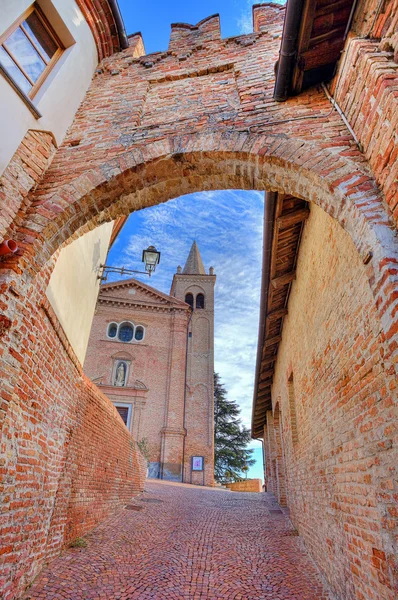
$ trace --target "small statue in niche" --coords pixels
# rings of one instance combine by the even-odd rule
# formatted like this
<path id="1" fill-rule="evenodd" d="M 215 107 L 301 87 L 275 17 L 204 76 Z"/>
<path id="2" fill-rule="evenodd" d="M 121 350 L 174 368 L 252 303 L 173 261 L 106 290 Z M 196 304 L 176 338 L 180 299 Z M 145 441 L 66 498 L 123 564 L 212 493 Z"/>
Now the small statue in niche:
<path id="1" fill-rule="evenodd" d="M 121 387 L 125 386 L 126 372 L 126 364 L 123 362 L 119 362 L 115 373 L 114 384 L 116 386 Z"/>

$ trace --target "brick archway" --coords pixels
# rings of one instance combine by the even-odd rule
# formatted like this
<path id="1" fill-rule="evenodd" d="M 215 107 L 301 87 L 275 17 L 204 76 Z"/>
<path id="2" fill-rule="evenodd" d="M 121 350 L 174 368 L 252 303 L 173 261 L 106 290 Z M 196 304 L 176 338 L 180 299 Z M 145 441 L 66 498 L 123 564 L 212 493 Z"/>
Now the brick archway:
<path id="1" fill-rule="evenodd" d="M 71 151 L 62 148 L 37 189 L 25 219 L 15 233 L 23 252 L 14 263 L 3 263 L 2 287 L 5 316 L 4 352 L 2 356 L 9 378 L 5 399 L 9 407 L 4 421 L 11 454 L 11 471 L 18 462 L 17 436 L 27 428 L 27 423 L 33 418 L 32 442 L 27 440 L 27 449 L 37 439 L 41 445 L 36 460 L 45 466 L 42 487 L 54 461 L 56 465 L 43 519 L 37 526 L 37 534 L 26 542 L 27 551 L 33 556 L 36 551 L 47 557 L 55 555 L 67 540 L 88 530 L 105 515 L 109 502 L 115 507 L 139 482 L 130 480 L 120 492 L 109 485 L 104 498 L 94 498 L 95 519 L 86 513 L 74 491 L 76 487 L 84 491 L 89 484 L 77 470 L 82 447 L 105 451 L 100 429 L 93 430 L 90 410 L 95 405 L 115 426 L 115 417 L 105 398 L 85 377 L 74 360 L 60 331 L 56 337 L 43 312 L 48 316 L 48 307 L 42 302 L 52 266 L 51 257 L 64 245 L 103 222 L 190 192 L 214 189 L 245 189 L 274 190 L 294 195 L 317 204 L 346 229 L 362 259 L 370 257 L 366 271 L 376 304 L 385 341 L 385 360 L 391 359 L 396 347 L 394 338 L 397 328 L 397 317 L 394 313 L 395 292 L 398 260 L 398 244 L 383 201 L 365 163 L 335 153 L 332 147 L 276 135 L 265 135 L 237 132 L 216 134 L 203 133 L 169 137 L 132 150 L 74 176 L 70 171 L 64 184 L 60 167 L 63 152 Z M 28 581 L 39 569 L 42 562 L 32 559 L 27 566 L 24 581 Z M 37 511 L 41 496 L 33 492 L 29 504 Z M 37 359 L 48 371 L 39 378 L 35 374 Z M 54 450 L 46 445 L 53 434 L 58 441 Z M 27 363 L 19 350 L 22 341 Z M 87 434 L 93 437 L 91 446 L 87 444 Z M 122 443 L 128 448 L 130 443 L 127 437 Z M 115 447 L 114 457 L 121 453 Z M 46 381 L 45 389 L 40 380 Z"/>
<path id="2" fill-rule="evenodd" d="M 33 196 L 30 210 L 16 237 L 24 253 L 13 268 L 24 272 L 24 283 L 42 268 L 58 249 L 101 223 L 146 207 L 192 192 L 222 189 L 250 189 L 279 191 L 316 203 L 341 225 L 349 233 L 362 259 L 372 257 L 368 266 L 368 276 L 381 316 L 385 333 L 391 335 L 391 316 L 388 310 L 388 292 L 392 287 L 398 261 L 398 245 L 393 224 L 390 219 L 387 208 L 366 163 L 336 154 L 334 147 L 273 135 L 264 135 L 238 132 L 214 134 L 203 133 L 169 137 L 132 150 L 73 177 L 69 177 L 63 185 L 57 160 L 50 168 Z"/>
<path id="3" fill-rule="evenodd" d="M 0 362 L 8 380 L 0 393 L 0 424 L 3 430 L 1 450 L 6 458 L 5 510 L 9 510 L 10 532 L 4 543 L 8 545 L 5 571 L 0 573 L 0 589 L 10 596 L 23 590 L 42 566 L 70 540 L 85 533 L 112 511 L 123 505 L 140 486 L 144 475 L 133 441 L 122 427 L 110 402 L 85 376 L 44 295 L 57 250 L 101 223 L 190 192 L 231 188 L 279 191 L 316 203 L 348 232 L 363 263 L 377 312 L 376 332 L 380 335 L 380 368 L 391 379 L 390 393 L 394 395 L 394 354 L 397 349 L 398 314 L 397 309 L 398 245 L 395 228 L 364 155 L 356 148 L 344 124 L 321 90 L 311 89 L 282 105 L 273 101 L 274 64 L 277 59 L 285 7 L 269 4 L 254 9 L 254 34 L 221 40 L 218 15 L 194 25 L 174 24 L 168 51 L 141 57 L 142 43 L 138 34 L 131 38 L 129 49 L 103 59 L 62 146 L 56 151 L 50 132 L 27 132 L 26 147 L 41 156 L 29 179 L 20 178 L 19 157 L 11 165 L 2 193 L 7 209 L 0 217 L 1 232 L 16 238 L 22 254 L 0 265 L 0 309 Z M 380 179 L 379 165 L 387 164 L 367 154 Z M 384 532 L 386 543 L 379 548 L 392 549 L 391 534 Z M 374 568 L 385 553 L 375 548 Z M 271 427 L 267 425 L 272 446 L 276 440 Z M 23 570 L 17 564 L 23 558 Z"/>

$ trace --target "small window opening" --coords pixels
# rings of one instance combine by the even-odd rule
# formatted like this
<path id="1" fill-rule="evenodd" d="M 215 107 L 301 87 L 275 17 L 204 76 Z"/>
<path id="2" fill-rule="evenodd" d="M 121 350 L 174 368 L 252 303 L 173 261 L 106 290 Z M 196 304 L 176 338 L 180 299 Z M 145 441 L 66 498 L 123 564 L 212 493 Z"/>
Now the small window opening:
<path id="1" fill-rule="evenodd" d="M 63 48 L 54 31 L 38 7 L 32 6 L 23 14 L 13 26 L 0 40 L 0 63 L 21 90 L 28 96 L 32 98 L 62 53 Z"/>
<path id="2" fill-rule="evenodd" d="M 115 338 L 117 334 L 117 324 L 115 323 L 110 323 L 108 327 L 108 337 L 113 338 Z"/>
<path id="3" fill-rule="evenodd" d="M 199 309 L 204 309 L 205 307 L 205 300 L 204 295 L 200 293 L 196 297 L 196 308 Z"/>
<path id="4" fill-rule="evenodd" d="M 187 293 L 185 297 L 185 302 L 192 308 L 194 308 L 194 299 L 192 293 Z"/>
<path id="5" fill-rule="evenodd" d="M 128 423 L 129 409 L 128 407 L 116 406 L 116 409 L 119 414 L 121 417 L 125 425 L 127 426 Z"/>
<path id="6" fill-rule="evenodd" d="M 144 330 L 142 326 L 137 326 L 135 332 L 135 336 L 134 336 L 136 341 L 140 341 L 143 339 L 144 335 Z"/>

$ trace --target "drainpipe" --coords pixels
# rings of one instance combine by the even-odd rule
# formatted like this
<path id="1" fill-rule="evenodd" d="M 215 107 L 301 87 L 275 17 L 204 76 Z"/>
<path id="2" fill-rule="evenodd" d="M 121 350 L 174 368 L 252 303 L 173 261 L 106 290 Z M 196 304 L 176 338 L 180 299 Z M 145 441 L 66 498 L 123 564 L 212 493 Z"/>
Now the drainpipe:
<path id="1" fill-rule="evenodd" d="M 253 405 L 252 418 L 252 431 L 254 428 L 254 417 L 257 392 L 258 388 L 261 364 L 263 344 L 265 336 L 265 329 L 268 293 L 270 278 L 271 252 L 272 248 L 273 230 L 274 219 L 276 202 L 278 194 L 277 192 L 266 192 L 265 200 L 264 213 L 263 253 L 262 262 L 262 282 L 261 286 L 259 331 L 257 353 L 255 376 Z"/>
<path id="2" fill-rule="evenodd" d="M 129 47 L 129 43 L 126 32 L 125 28 L 118 4 L 117 0 L 108 0 L 115 22 L 120 43 L 121 49 L 126 49 Z"/>
<path id="3" fill-rule="evenodd" d="M 347 119 L 344 113 L 334 98 L 330 94 L 325 84 L 322 81 L 321 86 L 329 101 L 336 110 L 354 139 L 360 152 L 364 152 L 363 146 L 357 137 L 353 129 Z"/>
<path id="4" fill-rule="evenodd" d="M 260 438 L 260 440 L 262 444 L 262 448 L 263 466 L 264 484 L 264 489 L 266 489 L 266 479 L 267 475 L 266 466 L 265 444 L 265 442 L 263 438 Z"/>
<path id="5" fill-rule="evenodd" d="M 297 52 L 297 43 L 302 17 L 303 8 L 304 4 L 304 0 L 288 0 L 286 7 L 286 12 L 284 24 L 281 44 L 277 66 L 276 78 L 273 98 L 279 102 L 283 102 L 288 98 L 292 72 Z"/>
<path id="6" fill-rule="evenodd" d="M 18 247 L 17 243 L 13 240 L 9 239 L 10 240 L 4 240 L 0 245 L 0 256 L 11 255 L 9 254 L 14 254 L 18 251 Z"/>

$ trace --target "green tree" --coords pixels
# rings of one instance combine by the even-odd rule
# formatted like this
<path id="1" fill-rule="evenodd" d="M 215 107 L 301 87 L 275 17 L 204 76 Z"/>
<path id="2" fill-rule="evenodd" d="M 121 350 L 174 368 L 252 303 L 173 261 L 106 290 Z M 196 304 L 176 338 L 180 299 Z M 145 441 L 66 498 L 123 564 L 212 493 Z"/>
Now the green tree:
<path id="1" fill-rule="evenodd" d="M 253 450 L 246 448 L 251 440 L 250 431 L 243 426 L 240 417 L 240 408 L 234 401 L 228 400 L 225 388 L 221 382 L 218 374 L 214 372 L 214 417 L 215 439 L 215 477 L 217 481 L 230 480 L 236 480 L 241 478 L 246 466 L 249 467 L 256 463 L 252 456 Z"/>

